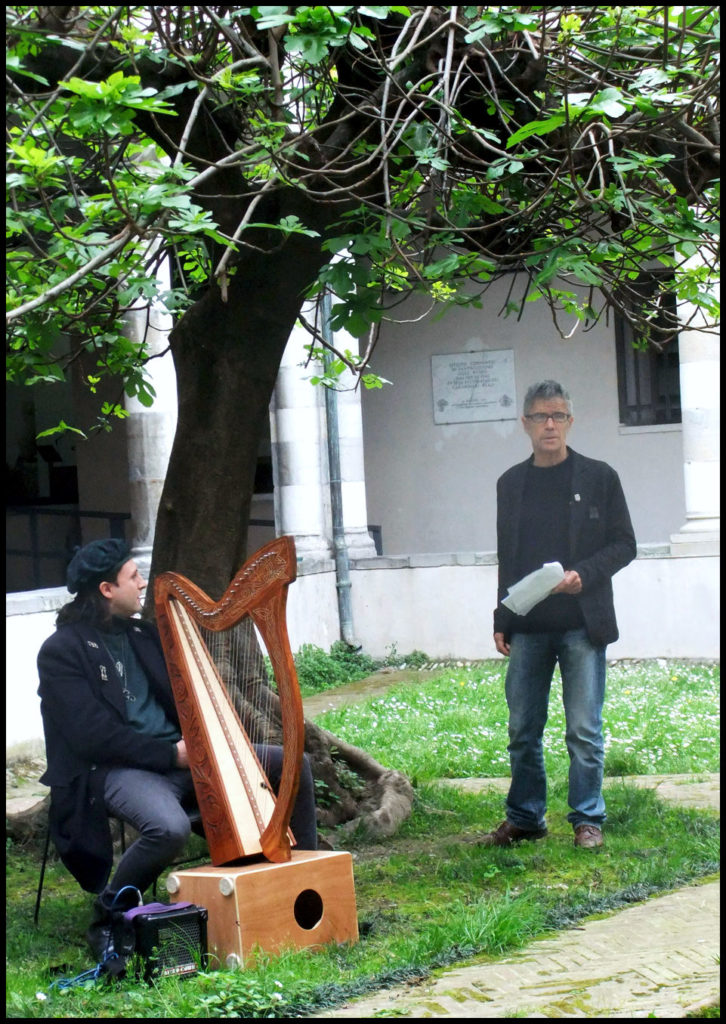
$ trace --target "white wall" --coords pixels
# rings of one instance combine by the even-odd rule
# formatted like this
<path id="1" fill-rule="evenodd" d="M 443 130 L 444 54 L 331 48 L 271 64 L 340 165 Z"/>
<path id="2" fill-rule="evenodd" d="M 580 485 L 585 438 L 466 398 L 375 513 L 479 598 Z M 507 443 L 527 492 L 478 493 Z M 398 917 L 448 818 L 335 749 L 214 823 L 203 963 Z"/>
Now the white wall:
<path id="1" fill-rule="evenodd" d="M 620 428 L 613 324 L 601 324 L 584 334 L 581 327 L 568 342 L 558 338 L 548 310 L 541 302 L 528 305 L 522 319 L 497 317 L 511 283 L 506 279 L 488 292 L 485 310 L 455 309 L 436 322 L 430 317 L 415 324 L 384 325 L 373 359 L 374 371 L 394 384 L 362 393 L 368 520 L 382 527 L 383 555 L 394 556 L 414 552 L 495 551 L 495 482 L 508 467 L 528 457 L 532 450 L 518 420 L 437 426 L 433 421 L 431 355 L 486 350 L 513 350 L 517 407 L 520 413 L 525 392 L 533 382 L 547 378 L 559 380 L 570 393 L 574 403 L 574 424 L 570 433 L 570 445 L 583 454 L 609 462 L 620 474 L 639 544 L 665 543 L 685 519 L 685 500 L 681 427 Z M 405 307 L 407 320 L 419 309 L 409 302 Z"/>
<path id="2" fill-rule="evenodd" d="M 497 561 L 492 553 L 365 559 L 355 562 L 351 573 L 354 632 L 367 654 L 384 658 L 394 645 L 400 655 L 423 649 L 431 658 L 475 660 L 497 657 L 492 640 L 492 612 L 496 598 Z M 715 659 L 719 657 L 719 560 L 715 557 L 670 557 L 664 552 L 645 552 L 614 577 L 615 603 L 621 638 L 608 648 L 608 658 L 654 658 Z M 42 641 L 53 631 L 56 611 L 70 597 L 64 589 L 8 596 L 6 610 L 7 701 L 6 750 L 12 753 L 16 745 L 42 739 L 35 658 Z M 293 652 L 307 642 L 327 650 L 340 638 L 334 570 L 331 563 L 322 571 L 300 576 L 289 589 L 287 623 Z"/>
<path id="3" fill-rule="evenodd" d="M 38 681 L 36 662 L 38 650 L 46 638 L 54 632 L 57 609 L 71 596 L 62 588 L 57 590 L 35 591 L 6 597 L 6 749 L 9 753 L 20 744 L 37 743 L 43 736 L 39 699 L 37 695 Z"/>
<path id="4" fill-rule="evenodd" d="M 457 555 L 439 557 L 427 556 L 396 560 L 369 560 L 370 569 L 358 568 L 352 577 L 355 632 L 365 638 L 365 650 L 375 657 L 384 656 L 392 643 L 403 654 L 419 648 L 435 659 L 459 658 L 469 660 L 498 657 L 492 639 L 492 614 L 496 602 L 497 566 L 493 555 Z M 620 639 L 607 648 L 608 658 L 656 658 L 714 659 L 719 657 L 719 560 L 715 557 L 672 558 L 665 554 L 642 555 L 615 576 L 613 582 Z M 384 570 L 386 562 L 399 562 L 401 567 Z M 382 568 L 373 568 L 373 561 L 378 561 Z"/>

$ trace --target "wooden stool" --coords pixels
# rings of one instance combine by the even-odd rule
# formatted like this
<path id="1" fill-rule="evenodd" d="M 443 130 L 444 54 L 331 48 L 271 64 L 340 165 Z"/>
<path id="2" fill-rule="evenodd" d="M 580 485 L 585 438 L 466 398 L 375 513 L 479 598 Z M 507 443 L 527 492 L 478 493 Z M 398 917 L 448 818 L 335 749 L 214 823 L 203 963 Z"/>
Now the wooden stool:
<path id="1" fill-rule="evenodd" d="M 342 943 L 358 941 L 358 930 L 351 855 L 345 852 L 293 851 L 291 861 L 283 863 L 261 861 L 240 866 L 224 867 L 203 866 L 175 872 L 167 876 L 166 887 L 176 901 L 193 903 L 208 910 L 208 950 L 211 956 L 210 966 L 241 967 L 249 961 L 255 949 L 274 954 L 286 948 L 304 948 L 332 942 Z"/>

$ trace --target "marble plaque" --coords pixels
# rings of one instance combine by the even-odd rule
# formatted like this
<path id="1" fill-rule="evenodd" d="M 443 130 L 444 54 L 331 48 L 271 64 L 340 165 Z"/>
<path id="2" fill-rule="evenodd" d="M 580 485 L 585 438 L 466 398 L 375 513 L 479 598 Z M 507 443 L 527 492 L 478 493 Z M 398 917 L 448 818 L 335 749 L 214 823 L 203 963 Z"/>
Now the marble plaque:
<path id="1" fill-rule="evenodd" d="M 514 376 L 514 350 L 488 350 L 473 352 L 432 356 L 434 424 L 440 424 L 517 419 L 517 411 Z"/>

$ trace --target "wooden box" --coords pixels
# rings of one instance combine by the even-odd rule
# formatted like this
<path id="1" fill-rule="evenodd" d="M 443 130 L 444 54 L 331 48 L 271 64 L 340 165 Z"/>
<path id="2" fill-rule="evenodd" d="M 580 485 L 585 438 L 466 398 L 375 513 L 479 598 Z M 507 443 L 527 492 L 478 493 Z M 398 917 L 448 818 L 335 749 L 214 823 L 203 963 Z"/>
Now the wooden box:
<path id="1" fill-rule="evenodd" d="M 211 968 L 241 966 L 251 959 L 255 948 L 274 954 L 286 948 L 304 948 L 332 942 L 357 942 L 358 930 L 351 855 L 345 852 L 309 851 L 293 851 L 291 861 L 284 863 L 257 862 L 233 867 L 204 866 L 175 872 L 168 876 L 166 886 L 176 902 L 190 902 L 208 910 L 207 934 Z"/>

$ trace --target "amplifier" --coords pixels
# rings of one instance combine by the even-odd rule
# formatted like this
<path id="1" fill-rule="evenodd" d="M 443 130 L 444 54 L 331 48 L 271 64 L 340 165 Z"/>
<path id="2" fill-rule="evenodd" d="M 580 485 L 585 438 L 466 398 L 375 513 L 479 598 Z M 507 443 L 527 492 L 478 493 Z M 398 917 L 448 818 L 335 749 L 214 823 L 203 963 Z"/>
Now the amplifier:
<path id="1" fill-rule="evenodd" d="M 182 976 L 193 974 L 206 966 L 207 946 L 207 910 L 190 903 L 181 903 L 169 905 L 156 903 L 134 908 L 120 916 L 123 921 L 118 921 L 114 928 L 115 949 L 128 957 L 134 952 L 140 960 L 138 971 L 146 980 L 173 975 Z M 119 928 L 123 929 L 123 936 L 117 932 Z"/>

